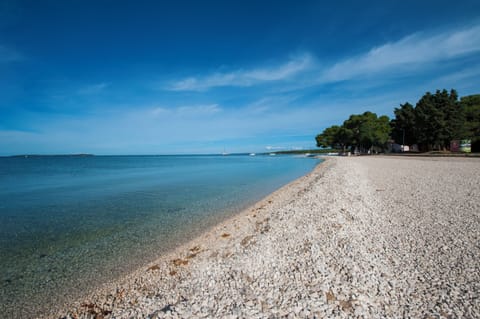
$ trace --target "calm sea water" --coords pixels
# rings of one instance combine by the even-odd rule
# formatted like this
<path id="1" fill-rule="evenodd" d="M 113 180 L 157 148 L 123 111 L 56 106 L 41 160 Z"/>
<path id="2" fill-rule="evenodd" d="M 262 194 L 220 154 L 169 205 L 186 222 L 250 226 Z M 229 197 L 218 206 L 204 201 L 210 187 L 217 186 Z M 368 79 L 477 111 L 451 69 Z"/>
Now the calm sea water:
<path id="1" fill-rule="evenodd" d="M 96 156 L 92 157 L 56 157 L 0 158 L 0 313 L 10 317 L 42 312 L 52 304 L 79 297 L 100 283 L 117 277 L 145 263 L 256 201 L 283 185 L 307 173 L 317 164 L 317 160 L 286 156 Z"/>

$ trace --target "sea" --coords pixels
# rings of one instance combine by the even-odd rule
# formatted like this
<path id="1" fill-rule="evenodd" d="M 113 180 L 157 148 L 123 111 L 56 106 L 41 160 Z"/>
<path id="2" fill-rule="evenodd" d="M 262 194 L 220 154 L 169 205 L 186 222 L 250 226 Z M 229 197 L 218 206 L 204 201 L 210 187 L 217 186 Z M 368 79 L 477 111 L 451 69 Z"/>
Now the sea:
<path id="1" fill-rule="evenodd" d="M 245 155 L 183 155 L 179 156 L 28 156 L 0 158 L 0 312 L 4 318 L 28 317 L 46 312 L 52 305 L 79 298 L 103 283 L 116 279 L 144 265 L 261 199 L 282 186 L 309 172 L 319 163 L 318 159 L 291 156 Z"/>

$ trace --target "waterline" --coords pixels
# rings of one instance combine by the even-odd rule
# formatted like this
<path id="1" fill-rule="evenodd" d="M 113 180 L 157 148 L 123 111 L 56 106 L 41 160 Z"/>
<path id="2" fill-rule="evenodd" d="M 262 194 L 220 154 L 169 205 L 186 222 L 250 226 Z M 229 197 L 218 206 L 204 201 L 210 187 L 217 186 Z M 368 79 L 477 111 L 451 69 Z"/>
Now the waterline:
<path id="1" fill-rule="evenodd" d="M 281 186 L 308 172 L 317 164 L 317 160 L 288 157 L 248 156 L 180 156 L 148 157 L 30 158 L 0 159 L 0 210 L 1 271 L 0 296 L 3 302 L 2 313 L 15 313 L 13 307 L 23 307 L 25 313 L 38 313 L 40 305 L 77 298 L 100 283 L 117 277 L 145 263 L 260 199 Z"/>

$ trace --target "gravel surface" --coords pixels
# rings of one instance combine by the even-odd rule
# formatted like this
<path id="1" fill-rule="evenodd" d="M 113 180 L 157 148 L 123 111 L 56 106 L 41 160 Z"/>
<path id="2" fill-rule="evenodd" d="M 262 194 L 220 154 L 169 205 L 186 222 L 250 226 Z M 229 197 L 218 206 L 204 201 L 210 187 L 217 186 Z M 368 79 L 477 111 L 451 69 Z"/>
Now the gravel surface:
<path id="1" fill-rule="evenodd" d="M 286 186 L 252 207 L 184 246 L 116 283 L 109 284 L 88 299 L 72 306 L 62 316 L 68 318 L 186 318 L 208 317 L 229 318 L 353 318 L 480 318 L 480 159 L 453 158 L 349 157 L 328 159 L 310 174 Z"/>

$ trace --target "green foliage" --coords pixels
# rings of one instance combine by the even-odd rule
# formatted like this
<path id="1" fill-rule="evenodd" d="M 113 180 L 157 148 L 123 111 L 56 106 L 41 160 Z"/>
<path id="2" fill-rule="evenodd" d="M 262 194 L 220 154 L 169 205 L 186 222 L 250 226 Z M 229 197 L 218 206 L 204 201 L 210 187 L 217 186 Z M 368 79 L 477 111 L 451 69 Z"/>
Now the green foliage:
<path id="1" fill-rule="evenodd" d="M 415 134 L 415 111 L 414 106 L 407 102 L 405 104 L 401 104 L 399 108 L 394 108 L 395 119 L 391 120 L 392 134 L 392 139 L 396 141 L 400 144 L 411 145 L 416 143 Z"/>
<path id="2" fill-rule="evenodd" d="M 377 117 L 376 113 L 368 112 L 357 115 L 351 115 L 349 119 L 344 122 L 343 126 L 350 132 L 351 140 L 350 144 L 365 149 L 370 149 L 374 146 L 379 147 L 383 147 L 388 140 L 391 129 L 389 125 L 389 118 L 386 116 Z"/>
<path id="3" fill-rule="evenodd" d="M 471 139 L 480 140 L 480 94 L 462 97 L 460 101 L 460 105 L 463 110 L 465 122 L 464 129 L 464 136 Z"/>
<path id="4" fill-rule="evenodd" d="M 464 137 L 472 140 L 472 152 L 480 152 L 480 94 L 477 95 L 462 97 L 460 101 L 460 105 L 463 110 L 465 122 L 463 128 Z"/>
<path id="5" fill-rule="evenodd" d="M 433 146 L 441 144 L 444 139 L 443 132 L 443 128 L 445 125 L 443 112 L 435 103 L 435 98 L 429 91 L 416 103 L 415 114 L 417 127 L 416 132 L 416 136 L 418 143 L 426 144 L 429 151 Z"/>
<path id="6" fill-rule="evenodd" d="M 408 145 L 419 144 L 420 148 L 424 150 L 440 149 L 444 150 L 448 149 L 452 140 L 472 139 L 472 150 L 480 150 L 480 94 L 463 97 L 459 102 L 457 92 L 453 89 L 449 92 L 444 89 L 436 91 L 434 95 L 427 91 L 414 106 L 407 102 L 394 109 L 395 118 L 390 121 L 387 116 L 377 117 L 376 113 L 368 112 L 352 115 L 341 126 L 335 125 L 325 129 L 322 133 L 316 136 L 317 147 L 343 148 L 356 147 L 364 151 L 374 148 L 384 148 L 391 136 L 396 143 Z"/>
<path id="7" fill-rule="evenodd" d="M 338 144 L 338 133 L 340 129 L 340 127 L 336 125 L 330 127 L 325 129 L 322 133 L 322 134 L 317 135 L 316 138 L 317 146 L 326 148 L 329 147 L 334 147 L 334 145 Z"/>
<path id="8" fill-rule="evenodd" d="M 451 140 L 463 138 L 465 134 L 464 129 L 465 118 L 463 110 L 458 101 L 458 93 L 454 90 L 449 91 L 445 90 L 437 90 L 435 94 L 428 92 L 418 101 L 414 110 L 408 103 L 408 106 L 404 105 L 399 109 L 395 109 L 395 119 L 391 122 L 395 133 L 392 137 L 399 143 L 403 142 L 403 136 L 400 140 L 400 130 L 405 130 L 405 144 L 413 144 L 417 143 L 422 145 L 425 150 L 438 149 L 448 149 Z"/>
<path id="9" fill-rule="evenodd" d="M 376 147 L 383 148 L 388 141 L 390 132 L 389 118 L 386 116 L 377 117 L 376 113 L 366 112 L 364 114 L 352 115 L 340 126 L 335 125 L 325 129 L 321 134 L 317 135 L 316 139 L 318 147 L 324 147 L 341 148 L 344 150 L 352 146 L 364 149 L 370 149 L 375 146 Z"/>

